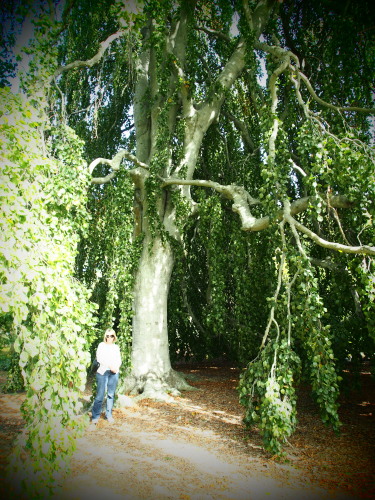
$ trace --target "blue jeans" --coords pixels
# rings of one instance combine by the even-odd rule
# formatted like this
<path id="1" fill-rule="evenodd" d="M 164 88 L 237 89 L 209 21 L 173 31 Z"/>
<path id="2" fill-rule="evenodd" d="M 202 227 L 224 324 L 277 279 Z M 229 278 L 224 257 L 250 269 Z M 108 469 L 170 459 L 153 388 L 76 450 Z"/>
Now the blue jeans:
<path id="1" fill-rule="evenodd" d="M 108 370 L 102 375 L 96 372 L 97 391 L 96 396 L 92 409 L 92 419 L 95 420 L 99 419 L 101 412 L 105 392 L 107 389 L 106 414 L 106 418 L 110 418 L 112 415 L 112 410 L 114 402 L 114 398 L 119 376 L 119 373 L 114 373 Z"/>

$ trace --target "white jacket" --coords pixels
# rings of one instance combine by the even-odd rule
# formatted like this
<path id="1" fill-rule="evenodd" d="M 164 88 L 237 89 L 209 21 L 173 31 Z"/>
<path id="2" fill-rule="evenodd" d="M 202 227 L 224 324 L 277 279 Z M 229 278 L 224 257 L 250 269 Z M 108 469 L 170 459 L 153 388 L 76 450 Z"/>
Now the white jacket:
<path id="1" fill-rule="evenodd" d="M 105 371 L 110 369 L 110 367 L 115 368 L 117 372 L 121 364 L 121 358 L 119 346 L 116 344 L 108 344 L 102 341 L 97 348 L 96 357 L 97 361 L 100 363 L 100 367 L 98 368 L 97 373 L 104 375 Z"/>

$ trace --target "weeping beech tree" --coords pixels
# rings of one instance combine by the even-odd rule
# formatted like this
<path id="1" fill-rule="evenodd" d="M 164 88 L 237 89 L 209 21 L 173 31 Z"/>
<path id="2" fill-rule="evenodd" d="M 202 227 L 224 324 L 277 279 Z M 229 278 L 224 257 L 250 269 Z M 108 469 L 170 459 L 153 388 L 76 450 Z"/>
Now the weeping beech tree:
<path id="1" fill-rule="evenodd" d="M 324 420 L 338 430 L 339 367 L 347 355 L 372 354 L 374 333 L 374 215 L 375 185 L 372 134 L 374 37 L 370 26 L 372 3 L 257 0 L 104 1 L 75 0 L 61 6 L 56 21 L 46 5 L 48 21 L 38 22 L 45 36 L 34 47 L 34 57 L 38 56 L 39 79 L 43 79 L 44 139 L 49 143 L 49 156 L 60 157 L 63 143 L 70 180 L 82 167 L 88 175 L 87 228 L 80 235 L 74 276 L 91 291 L 91 300 L 97 304 L 97 327 L 116 326 L 125 363 L 120 390 L 148 397 L 161 397 L 188 387 L 184 379 L 172 368 L 171 359 L 208 359 L 223 355 L 244 368 L 239 385 L 240 399 L 246 409 L 245 422 L 260 426 L 267 449 L 277 453 L 296 425 L 296 385 L 300 376 L 308 378 Z M 83 160 L 70 159 L 65 148 L 83 140 Z M 55 190 L 57 199 L 67 192 L 73 199 L 77 184 L 67 179 L 64 191 Z M 43 57 L 46 40 L 55 50 Z M 36 89 L 27 88 L 32 99 Z"/>
<path id="2" fill-rule="evenodd" d="M 92 221 L 90 236 L 81 242 L 78 274 L 100 298 L 100 321 L 118 323 L 129 365 L 121 390 L 154 398 L 186 387 L 185 381 L 171 368 L 171 358 L 227 356 L 246 367 L 239 386 L 248 424 L 259 423 L 269 449 L 276 452 L 295 426 L 295 384 L 301 370 L 309 379 L 324 420 L 338 429 L 337 403 L 338 381 L 335 360 L 342 361 L 351 351 L 372 353 L 373 260 L 374 161 L 371 140 L 373 34 L 368 23 L 371 6 L 366 2 L 361 7 L 350 4 L 262 1 L 103 2 L 91 8 L 83 0 L 71 5 L 55 78 L 57 89 L 54 113 L 69 124 L 85 142 L 92 184 L 90 206 Z"/>

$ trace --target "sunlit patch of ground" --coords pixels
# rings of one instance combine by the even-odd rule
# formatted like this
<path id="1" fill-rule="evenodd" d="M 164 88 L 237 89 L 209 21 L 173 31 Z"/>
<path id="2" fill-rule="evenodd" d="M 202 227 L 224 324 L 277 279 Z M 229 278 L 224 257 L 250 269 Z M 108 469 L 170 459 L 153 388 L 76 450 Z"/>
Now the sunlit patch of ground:
<path id="1" fill-rule="evenodd" d="M 144 400 L 134 407 L 114 410 L 115 425 L 101 420 L 95 429 L 89 429 L 80 440 L 72 461 L 72 474 L 65 481 L 56 500 L 177 499 L 226 499 L 245 500 L 269 498 L 282 499 L 304 498 L 308 499 L 329 498 L 375 498 L 374 480 L 375 434 L 374 418 L 375 384 L 369 375 L 364 372 L 362 388 L 343 398 L 340 414 L 343 424 L 341 436 L 336 436 L 321 423 L 315 406 L 306 390 L 300 391 L 298 428 L 286 448 L 288 462 L 278 463 L 263 450 L 261 439 L 257 430 L 247 433 L 242 425 L 243 409 L 239 404 L 236 389 L 238 382 L 238 371 L 227 367 L 207 367 L 183 368 L 186 373 L 194 373 L 199 377 L 189 382 L 200 390 L 190 391 L 168 403 Z M 10 395 L 0 394 L 1 467 L 3 471 L 13 438 L 23 427 L 19 409 L 23 394 Z"/>

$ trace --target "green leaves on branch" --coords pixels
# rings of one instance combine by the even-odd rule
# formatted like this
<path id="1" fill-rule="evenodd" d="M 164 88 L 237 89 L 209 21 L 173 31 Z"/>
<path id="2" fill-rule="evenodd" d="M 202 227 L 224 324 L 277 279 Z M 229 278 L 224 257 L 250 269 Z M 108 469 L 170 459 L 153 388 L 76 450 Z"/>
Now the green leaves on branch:
<path id="1" fill-rule="evenodd" d="M 239 385 L 240 401 L 245 407 L 244 423 L 249 426 L 258 425 L 261 432 L 265 448 L 273 454 L 280 454 L 287 438 L 293 433 L 296 425 L 296 403 L 295 384 L 298 378 L 300 370 L 300 359 L 285 340 L 279 343 L 269 342 L 265 348 L 261 351 L 258 358 L 249 364 L 241 376 Z"/>
<path id="2" fill-rule="evenodd" d="M 2 121 L 1 163 L 2 167 L 0 193 L 4 216 L 0 222 L 0 277 L 0 307 L 3 313 L 11 315 L 11 330 L 16 337 L 14 347 L 19 356 L 19 364 L 27 392 L 27 397 L 22 408 L 26 426 L 16 445 L 16 450 L 10 465 L 10 473 L 17 476 L 30 494 L 44 496 L 52 487 L 57 471 L 66 469 L 69 456 L 74 449 L 74 438 L 84 426 L 86 420 L 79 416 L 81 407 L 79 399 L 86 383 L 85 368 L 90 362 L 88 347 L 93 320 L 94 307 L 88 303 L 88 291 L 73 276 L 78 238 L 77 231 L 83 225 L 86 201 L 85 188 L 88 184 L 85 162 L 81 159 L 81 143 L 71 129 L 66 128 L 55 130 L 54 147 L 46 148 L 43 133 L 43 114 L 23 96 L 12 94 L 4 88 L 0 93 Z"/>
<path id="3" fill-rule="evenodd" d="M 278 266 L 278 285 L 274 294 L 269 300 L 270 312 L 268 325 L 258 357 L 248 365 L 241 377 L 239 387 L 241 403 L 246 407 L 245 422 L 248 426 L 257 425 L 261 431 L 265 448 L 274 454 L 280 454 L 284 443 L 294 430 L 296 423 L 296 384 L 301 372 L 301 363 L 311 383 L 313 394 L 320 408 L 322 420 L 337 431 L 340 425 L 337 412 L 338 382 L 328 326 L 323 323 L 325 311 L 319 292 L 315 271 L 304 253 L 303 243 L 297 241 L 301 256 L 297 249 L 289 248 L 287 252 L 285 246 L 287 234 L 283 229 L 282 233 L 282 250 L 275 249 L 275 260 Z"/>
<path id="4" fill-rule="evenodd" d="M 132 183 L 124 171 L 119 173 L 115 181 L 102 187 L 92 186 L 89 195 L 88 205 L 91 217 L 85 236 L 80 242 L 76 268 L 78 275 L 92 291 L 92 299 L 98 306 L 98 323 L 99 329 L 92 348 L 94 352 L 98 342 L 102 340 L 102 330 L 115 325 L 118 333 L 118 340 L 123 360 L 121 369 L 125 371 L 130 365 L 131 328 L 134 271 L 139 259 L 140 246 L 138 239 L 133 240 L 133 213 L 129 208 L 133 201 L 134 191 Z M 100 230 L 100 238 L 97 237 Z"/>
<path id="5" fill-rule="evenodd" d="M 338 431 L 340 424 L 337 412 L 338 407 L 337 400 L 339 394 L 338 383 L 338 378 L 335 368 L 335 357 L 331 345 L 331 337 L 329 325 L 324 324 L 325 308 L 319 292 L 318 283 L 314 270 L 308 261 L 303 260 L 304 270 L 298 283 L 299 289 L 296 299 L 299 304 L 295 303 L 293 309 L 295 320 L 297 334 L 302 341 L 302 346 L 305 352 L 307 369 L 312 388 L 313 395 L 320 408 L 322 420 L 332 426 L 333 430 Z M 302 309 L 298 315 L 298 307 Z"/>

